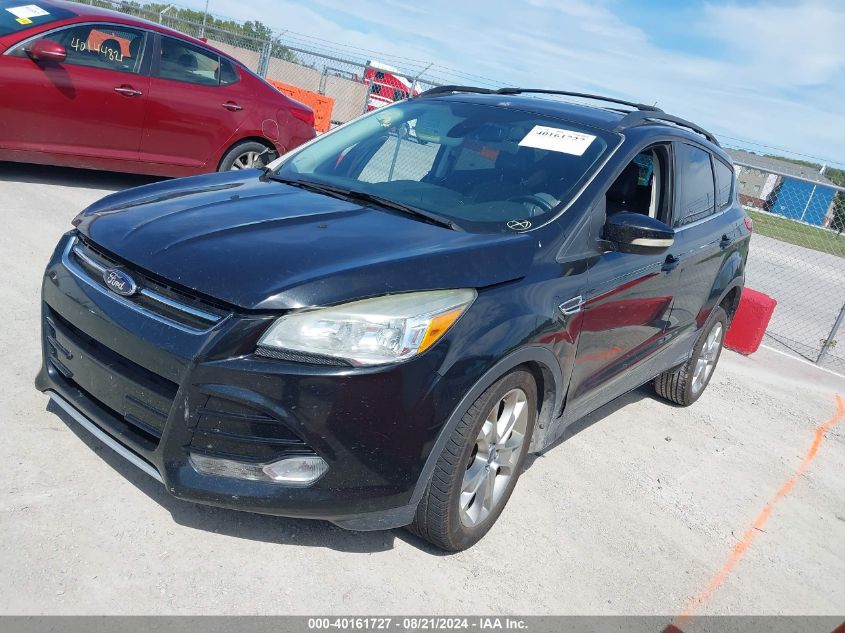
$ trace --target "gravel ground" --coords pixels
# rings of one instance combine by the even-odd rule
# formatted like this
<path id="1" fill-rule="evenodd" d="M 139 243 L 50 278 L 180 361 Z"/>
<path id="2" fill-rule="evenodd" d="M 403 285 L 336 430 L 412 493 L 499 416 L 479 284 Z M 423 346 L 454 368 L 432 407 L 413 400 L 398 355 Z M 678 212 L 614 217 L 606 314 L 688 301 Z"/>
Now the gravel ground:
<path id="1" fill-rule="evenodd" d="M 712 614 L 842 614 L 845 607 L 845 421 L 829 428 L 812 463 L 757 531 L 751 527 L 769 501 L 793 474 L 812 445 L 817 427 L 835 415 L 837 393 L 845 395 L 845 379 L 766 349 L 748 358 L 726 352 L 706 394 L 690 409 L 675 408 L 657 400 L 646 387 L 619 399 L 578 424 L 569 438 L 530 464 L 500 521 L 483 541 L 467 552 L 443 556 L 403 531 L 350 534 L 326 523 L 279 519 L 193 505 L 170 498 L 156 482 L 123 461 L 56 412 L 31 385 L 39 363 L 38 291 L 42 269 L 55 243 L 77 211 L 108 191 L 143 183 L 142 178 L 0 164 L 0 203 L 9 229 L 0 234 L 1 298 L 7 315 L 0 339 L 0 354 L 11 361 L 1 367 L 0 422 L 5 434 L 0 449 L 0 584 L 0 614 L 315 614 L 491 613 L 552 614 L 674 614 L 682 612 L 726 564 L 740 541 L 754 539 L 721 585 L 693 608 Z"/>

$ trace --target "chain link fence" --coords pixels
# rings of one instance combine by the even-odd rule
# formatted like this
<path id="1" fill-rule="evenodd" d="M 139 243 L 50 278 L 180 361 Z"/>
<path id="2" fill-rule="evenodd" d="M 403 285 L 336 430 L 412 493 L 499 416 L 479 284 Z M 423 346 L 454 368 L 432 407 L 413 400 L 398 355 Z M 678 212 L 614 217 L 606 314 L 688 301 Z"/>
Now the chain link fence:
<path id="1" fill-rule="evenodd" d="M 356 54 L 328 43 L 319 46 L 299 35 L 285 31 L 277 32 L 263 27 L 265 37 L 255 37 L 215 25 L 216 19 L 200 22 L 183 19 L 168 10 L 167 6 L 173 9 L 175 5 L 161 5 L 161 11 L 149 10 L 152 5 L 118 0 L 77 0 L 86 4 L 115 10 L 156 22 L 191 36 L 204 39 L 211 45 L 230 55 L 256 74 L 270 81 L 283 83 L 330 97 L 335 101 L 330 120 L 333 125 L 341 124 L 375 107 L 399 100 L 443 83 L 460 83 L 460 73 L 421 62 L 409 60 L 400 67 L 367 58 L 363 52 Z M 433 72 L 439 72 L 443 77 L 435 78 Z"/>
<path id="2" fill-rule="evenodd" d="M 803 175 L 763 167 L 758 163 L 736 162 L 739 198 L 754 222 L 754 234 L 747 267 L 747 286 L 773 296 L 778 303 L 766 333 L 766 342 L 772 346 L 845 374 L 845 231 L 845 188 L 835 186 L 822 175 L 805 169 Z"/>

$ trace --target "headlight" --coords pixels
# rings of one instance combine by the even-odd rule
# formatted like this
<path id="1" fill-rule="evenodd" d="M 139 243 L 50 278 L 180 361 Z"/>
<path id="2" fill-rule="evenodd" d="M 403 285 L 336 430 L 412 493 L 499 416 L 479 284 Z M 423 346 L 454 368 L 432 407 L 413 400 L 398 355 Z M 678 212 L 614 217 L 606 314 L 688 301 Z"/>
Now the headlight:
<path id="1" fill-rule="evenodd" d="M 470 289 L 419 292 L 393 295 L 358 301 L 334 307 L 299 312 L 281 317 L 268 330 L 259 342 L 259 347 L 327 356 L 345 360 L 355 365 L 380 365 L 404 360 L 424 351 L 440 339 L 476 298 L 477 292 Z"/>

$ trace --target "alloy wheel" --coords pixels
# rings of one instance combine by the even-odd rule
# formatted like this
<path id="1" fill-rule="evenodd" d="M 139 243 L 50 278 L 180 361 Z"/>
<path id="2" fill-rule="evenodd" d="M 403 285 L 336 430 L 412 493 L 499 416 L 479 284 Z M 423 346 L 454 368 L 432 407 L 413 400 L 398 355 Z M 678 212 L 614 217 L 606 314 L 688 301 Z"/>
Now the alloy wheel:
<path id="1" fill-rule="evenodd" d="M 723 333 L 723 327 L 721 323 L 717 322 L 710 331 L 700 352 L 694 369 L 691 389 L 694 394 L 699 393 L 705 387 L 714 368 L 722 345 Z"/>
<path id="2" fill-rule="evenodd" d="M 473 527 L 484 521 L 497 507 L 501 501 L 511 479 L 517 475 L 515 471 L 521 455 L 528 425 L 528 402 L 526 394 L 522 389 L 511 389 L 490 410 L 479 432 L 464 474 L 459 501 L 459 510 L 461 521 L 466 527 Z"/>
<path id="3" fill-rule="evenodd" d="M 231 168 L 232 171 L 245 169 L 249 169 L 263 166 L 263 163 L 261 159 L 262 152 L 251 151 L 247 151 L 235 158 Z"/>

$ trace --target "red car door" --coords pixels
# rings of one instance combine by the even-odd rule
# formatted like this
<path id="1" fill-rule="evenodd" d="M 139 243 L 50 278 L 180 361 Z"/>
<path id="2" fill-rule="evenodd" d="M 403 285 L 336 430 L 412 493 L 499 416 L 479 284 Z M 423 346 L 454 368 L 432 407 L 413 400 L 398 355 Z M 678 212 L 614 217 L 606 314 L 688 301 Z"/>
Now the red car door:
<path id="1" fill-rule="evenodd" d="M 33 40 L 21 42 L 0 58 L 0 93 L 14 97 L 4 100 L 4 110 L 0 127 L 0 147 L 27 152 L 81 156 L 80 166 L 102 166 L 102 160 L 137 160 L 143 123 L 146 95 L 149 88 L 149 76 L 143 73 L 143 56 L 147 35 L 145 31 L 119 25 L 89 23 L 62 28 L 41 36 L 62 45 L 68 54 L 63 62 L 36 62 L 26 53 Z"/>
<path id="2" fill-rule="evenodd" d="M 225 145 L 243 123 L 249 104 L 236 71 L 229 62 L 223 60 L 214 52 L 183 40 L 161 35 L 153 62 L 151 83 L 140 153 L 143 161 L 196 168 L 205 167 L 210 171 L 215 171 Z"/>

